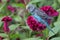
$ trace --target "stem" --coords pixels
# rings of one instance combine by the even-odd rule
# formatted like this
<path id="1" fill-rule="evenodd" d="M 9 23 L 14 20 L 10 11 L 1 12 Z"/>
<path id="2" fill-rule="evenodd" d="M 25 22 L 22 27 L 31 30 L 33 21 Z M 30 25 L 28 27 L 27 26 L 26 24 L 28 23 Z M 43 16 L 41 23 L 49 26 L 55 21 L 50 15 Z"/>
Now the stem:
<path id="1" fill-rule="evenodd" d="M 10 34 L 8 34 L 8 39 L 10 40 Z"/>
<path id="2" fill-rule="evenodd" d="M 8 35 L 8 39 L 10 40 L 10 35 L 8 26 L 8 22 L 4 22 L 3 29 L 4 27 L 4 32 Z"/>
<path id="3" fill-rule="evenodd" d="M 4 22 L 3 28 L 4 32 L 8 34 L 9 32 L 8 22 Z"/>

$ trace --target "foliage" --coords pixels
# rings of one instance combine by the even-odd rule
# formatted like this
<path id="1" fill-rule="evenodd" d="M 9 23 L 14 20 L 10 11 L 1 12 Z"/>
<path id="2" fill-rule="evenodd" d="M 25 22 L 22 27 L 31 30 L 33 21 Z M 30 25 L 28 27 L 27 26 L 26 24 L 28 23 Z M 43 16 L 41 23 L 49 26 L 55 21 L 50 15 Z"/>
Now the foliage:
<path id="1" fill-rule="evenodd" d="M 51 6 L 60 13 L 60 4 L 60 0 L 28 0 L 30 1 L 26 0 L 25 1 L 25 3 L 21 2 L 22 1 L 18 2 L 18 0 L 10 0 L 10 2 L 9 2 L 6 0 L 2 0 L 2 2 L 0 2 L 0 36 L 4 38 L 3 40 L 17 40 L 18 37 L 20 40 L 60 40 L 60 14 L 59 15 L 56 19 L 55 17 L 54 20 L 57 20 L 51 24 L 52 28 L 52 30 L 55 32 L 53 33 L 47 29 L 42 32 L 35 32 L 30 29 L 26 22 L 27 17 L 30 15 L 28 11 L 27 13 L 26 6 L 26 5 L 30 3 L 35 4 L 38 8 L 43 6 L 50 5 Z M 9 25 L 10 32 L 9 33 L 5 33 L 3 30 L 3 24 L 5 24 L 1 21 L 4 16 L 10 16 L 12 19 L 12 21 Z M 8 10 L 7 6 L 9 6 L 10 5 L 16 9 L 14 12 L 10 12 L 13 10 Z M 42 37 L 40 36 L 36 37 L 37 33 L 38 34 L 41 33 L 45 35 Z"/>

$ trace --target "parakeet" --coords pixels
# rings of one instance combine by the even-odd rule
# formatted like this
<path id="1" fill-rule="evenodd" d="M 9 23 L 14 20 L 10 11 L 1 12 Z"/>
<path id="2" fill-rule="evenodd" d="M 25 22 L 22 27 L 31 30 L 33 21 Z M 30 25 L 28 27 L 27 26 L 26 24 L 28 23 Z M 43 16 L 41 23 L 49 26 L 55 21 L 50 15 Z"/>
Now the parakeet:
<path id="1" fill-rule="evenodd" d="M 50 19 L 52 19 L 52 17 L 47 15 L 44 11 L 38 9 L 35 5 L 29 4 L 26 6 L 26 10 L 27 8 L 29 12 L 33 15 L 33 14 L 37 14 L 38 16 L 42 16 L 40 17 L 47 19 L 45 18 Z"/>
<path id="2" fill-rule="evenodd" d="M 49 19 L 53 19 L 53 18 L 47 15 L 44 11 L 40 10 L 35 6 L 31 4 L 28 4 L 26 7 L 26 8 L 32 15 L 37 21 L 43 23 L 41 24 L 45 24 L 48 29 L 54 33 L 47 21 Z"/>

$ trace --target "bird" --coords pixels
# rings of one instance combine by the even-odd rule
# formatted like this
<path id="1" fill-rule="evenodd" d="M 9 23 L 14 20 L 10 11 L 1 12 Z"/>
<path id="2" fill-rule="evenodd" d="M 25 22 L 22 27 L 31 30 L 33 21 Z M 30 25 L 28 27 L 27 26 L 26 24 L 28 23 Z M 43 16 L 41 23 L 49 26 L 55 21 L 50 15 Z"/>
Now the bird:
<path id="1" fill-rule="evenodd" d="M 32 4 L 28 4 L 26 7 L 26 8 L 28 11 L 29 12 L 30 12 L 33 17 L 39 22 L 41 22 L 41 23 L 46 25 L 46 26 L 50 31 L 54 33 L 54 32 L 51 28 L 48 22 L 46 21 L 49 19 L 53 19 L 53 18 L 49 16 L 43 11 L 39 9 L 34 5 Z"/>

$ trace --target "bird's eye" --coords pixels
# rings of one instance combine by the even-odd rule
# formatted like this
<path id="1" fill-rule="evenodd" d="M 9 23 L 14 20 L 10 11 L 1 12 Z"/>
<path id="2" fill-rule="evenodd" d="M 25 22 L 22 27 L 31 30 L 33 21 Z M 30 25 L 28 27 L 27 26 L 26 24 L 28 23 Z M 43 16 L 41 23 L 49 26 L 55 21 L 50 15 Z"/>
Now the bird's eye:
<path id="1" fill-rule="evenodd" d="M 34 8 L 34 6 L 29 6 L 28 8 L 30 12 L 32 12 Z"/>

